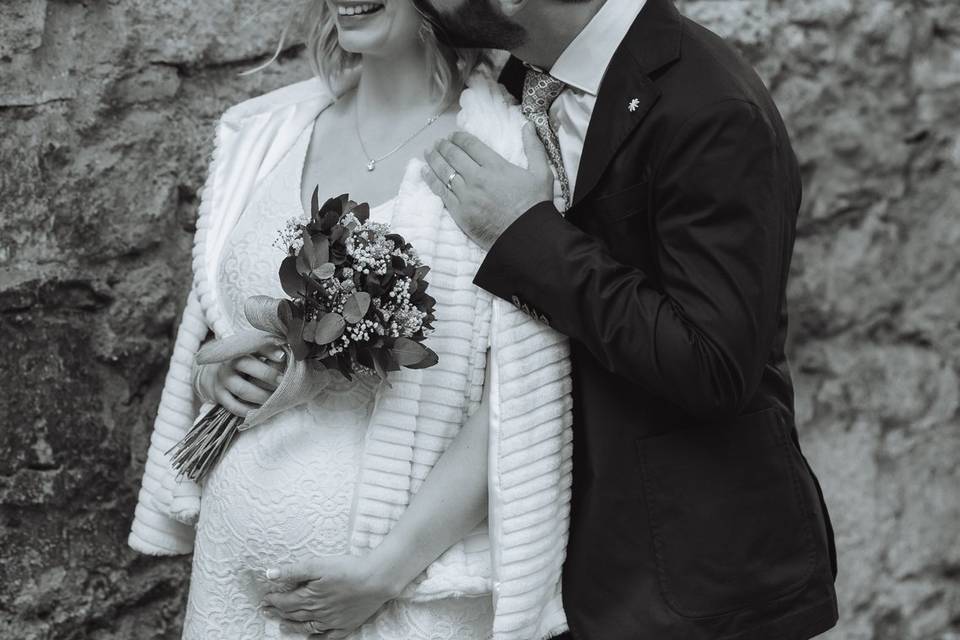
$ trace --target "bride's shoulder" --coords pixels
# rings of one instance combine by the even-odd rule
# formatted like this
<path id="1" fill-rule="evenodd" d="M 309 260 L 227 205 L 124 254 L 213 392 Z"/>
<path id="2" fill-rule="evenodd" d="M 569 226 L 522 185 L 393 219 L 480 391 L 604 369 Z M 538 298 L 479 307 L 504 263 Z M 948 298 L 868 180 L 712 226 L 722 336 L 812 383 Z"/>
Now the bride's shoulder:
<path id="1" fill-rule="evenodd" d="M 497 73 L 487 68 L 480 68 L 469 77 L 460 98 L 460 106 L 459 123 L 468 130 L 479 128 L 494 131 L 504 127 L 510 128 L 522 127 L 524 120 L 515 99 L 498 80 Z"/>
<path id="2" fill-rule="evenodd" d="M 463 95 L 474 96 L 481 99 L 490 100 L 509 106 L 515 104 L 515 100 L 499 81 L 499 77 L 509 55 L 502 52 L 487 52 L 470 74 L 466 81 Z"/>
<path id="3" fill-rule="evenodd" d="M 333 95 L 325 81 L 317 77 L 313 77 L 305 80 L 289 84 L 243 101 L 228 108 L 222 115 L 222 120 L 235 123 L 242 121 L 251 117 L 279 110 L 289 106 L 311 101 L 332 101 Z"/>

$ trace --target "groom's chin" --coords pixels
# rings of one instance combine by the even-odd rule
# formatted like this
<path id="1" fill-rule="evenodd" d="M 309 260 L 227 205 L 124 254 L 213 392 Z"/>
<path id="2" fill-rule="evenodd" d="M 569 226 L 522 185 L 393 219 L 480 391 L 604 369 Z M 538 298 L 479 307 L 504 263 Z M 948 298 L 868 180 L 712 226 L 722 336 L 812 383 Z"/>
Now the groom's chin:
<path id="1" fill-rule="evenodd" d="M 415 7 L 433 27 L 438 40 L 445 45 L 456 48 L 485 48 L 511 50 L 522 45 L 526 37 L 526 32 L 521 26 L 512 22 L 505 16 L 498 12 L 492 0 L 412 0 Z"/>

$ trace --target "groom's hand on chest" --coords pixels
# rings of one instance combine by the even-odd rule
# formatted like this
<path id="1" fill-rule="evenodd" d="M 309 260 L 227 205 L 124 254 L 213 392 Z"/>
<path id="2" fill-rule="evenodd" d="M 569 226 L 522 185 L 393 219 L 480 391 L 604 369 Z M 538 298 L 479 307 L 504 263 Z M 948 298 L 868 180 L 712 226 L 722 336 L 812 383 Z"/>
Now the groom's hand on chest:
<path id="1" fill-rule="evenodd" d="M 425 155 L 427 163 L 423 170 L 423 177 L 434 193 L 442 199 L 446 208 L 463 231 L 484 249 L 488 250 L 499 237 L 514 221 L 536 205 L 545 201 L 552 201 L 554 193 L 554 176 L 546 153 L 532 125 L 523 127 L 524 145 L 528 161 L 528 168 L 524 169 L 506 160 L 474 136 L 464 132 L 456 132 L 450 139 L 441 141 Z"/>

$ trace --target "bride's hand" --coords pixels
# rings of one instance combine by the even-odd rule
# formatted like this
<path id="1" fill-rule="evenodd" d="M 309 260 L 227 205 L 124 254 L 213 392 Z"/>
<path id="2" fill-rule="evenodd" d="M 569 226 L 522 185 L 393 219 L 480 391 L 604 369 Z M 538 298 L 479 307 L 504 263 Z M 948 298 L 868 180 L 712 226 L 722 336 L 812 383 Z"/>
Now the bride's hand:
<path id="1" fill-rule="evenodd" d="M 284 352 L 276 346 L 268 346 L 258 352 L 215 365 L 210 365 L 211 392 L 216 402 L 234 415 L 245 418 L 250 411 L 264 404 L 277 387 L 282 377 Z"/>
<path id="2" fill-rule="evenodd" d="M 263 602 L 264 615 L 283 620 L 285 630 L 292 633 L 316 634 L 331 631 L 321 636 L 326 640 L 334 640 L 345 637 L 361 626 L 385 604 L 398 596 L 402 589 L 392 585 L 380 566 L 374 568 L 371 555 L 361 557 L 347 556 L 320 558 L 270 570 L 267 574 L 267 578 L 298 587 L 291 591 L 273 592 L 266 595 Z"/>

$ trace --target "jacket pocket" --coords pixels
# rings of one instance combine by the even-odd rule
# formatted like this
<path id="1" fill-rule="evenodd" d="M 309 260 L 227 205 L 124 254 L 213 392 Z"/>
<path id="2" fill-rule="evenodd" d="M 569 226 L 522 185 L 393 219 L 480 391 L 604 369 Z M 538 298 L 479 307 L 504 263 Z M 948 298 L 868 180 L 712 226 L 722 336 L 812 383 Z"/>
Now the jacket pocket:
<path id="1" fill-rule="evenodd" d="M 791 444 L 784 421 L 776 409 L 771 408 L 722 424 L 683 429 L 655 438 L 638 441 L 644 489 L 661 592 L 668 605 L 680 616 L 691 618 L 712 617 L 767 603 L 802 587 L 812 576 L 815 564 L 810 505 L 804 501 L 799 479 L 802 466 L 799 452 Z"/>
<path id="2" fill-rule="evenodd" d="M 586 208 L 596 216 L 601 217 L 608 222 L 616 222 L 633 216 L 647 208 L 649 181 L 647 179 L 611 193 L 601 195 L 593 200 Z"/>

